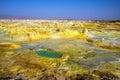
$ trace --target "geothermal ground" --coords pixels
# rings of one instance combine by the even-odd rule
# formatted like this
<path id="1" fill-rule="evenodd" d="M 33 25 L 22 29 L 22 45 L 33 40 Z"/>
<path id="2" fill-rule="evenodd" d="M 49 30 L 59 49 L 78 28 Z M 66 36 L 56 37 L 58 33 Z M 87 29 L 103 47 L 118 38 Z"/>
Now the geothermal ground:
<path id="1" fill-rule="evenodd" d="M 63 20 L 0 20 L 0 80 L 120 80 L 120 21 L 85 21 Z"/>

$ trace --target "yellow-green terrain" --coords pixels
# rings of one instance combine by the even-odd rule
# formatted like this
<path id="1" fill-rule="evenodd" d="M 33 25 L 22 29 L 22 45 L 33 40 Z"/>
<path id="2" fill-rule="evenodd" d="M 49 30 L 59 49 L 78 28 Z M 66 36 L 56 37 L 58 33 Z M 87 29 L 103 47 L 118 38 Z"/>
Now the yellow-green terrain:
<path id="1" fill-rule="evenodd" d="M 120 21 L 85 21 L 65 20 L 0 20 L 0 79 L 11 80 L 9 79 L 18 80 L 120 80 Z"/>

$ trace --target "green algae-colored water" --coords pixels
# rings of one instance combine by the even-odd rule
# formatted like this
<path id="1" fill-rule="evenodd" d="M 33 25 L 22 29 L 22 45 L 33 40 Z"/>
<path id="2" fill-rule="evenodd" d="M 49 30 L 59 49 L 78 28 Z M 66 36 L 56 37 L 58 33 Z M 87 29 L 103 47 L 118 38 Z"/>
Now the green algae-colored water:
<path id="1" fill-rule="evenodd" d="M 37 52 L 36 53 L 40 56 L 51 58 L 60 58 L 62 56 L 58 53 L 49 51 L 45 49 L 40 49 L 35 51 Z"/>

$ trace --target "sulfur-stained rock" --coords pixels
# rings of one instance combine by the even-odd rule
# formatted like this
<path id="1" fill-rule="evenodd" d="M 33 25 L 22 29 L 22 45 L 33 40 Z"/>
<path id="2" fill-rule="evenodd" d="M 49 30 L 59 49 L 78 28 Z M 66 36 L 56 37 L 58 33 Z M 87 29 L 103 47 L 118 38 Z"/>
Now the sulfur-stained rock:
<path id="1" fill-rule="evenodd" d="M 14 66 L 9 70 L 13 72 L 18 72 L 20 70 L 20 66 Z"/>
<path id="2" fill-rule="evenodd" d="M 18 74 L 15 79 L 16 80 L 30 80 L 23 75 L 23 74 Z"/>
<path id="3" fill-rule="evenodd" d="M 95 42 L 93 39 L 89 38 L 85 39 L 88 40 L 86 41 L 92 43 Z"/>
<path id="4" fill-rule="evenodd" d="M 111 49 L 120 49 L 120 42 L 116 43 L 112 41 L 96 41 L 96 45 L 97 45 L 102 48 Z"/>
<path id="5" fill-rule="evenodd" d="M 7 42 L 3 42 L 1 43 L 0 44 L 0 49 L 6 49 L 4 48 L 12 49 L 16 49 L 20 48 L 20 46 L 13 43 Z"/>
<path id="6" fill-rule="evenodd" d="M 102 80 L 119 80 L 120 78 L 117 76 L 116 76 L 109 72 L 102 72 L 95 70 L 91 73 L 97 76 Z"/>
<path id="7" fill-rule="evenodd" d="M 9 51 L 4 53 L 8 54 L 6 55 L 11 55 L 15 53 L 13 51 Z"/>
<path id="8" fill-rule="evenodd" d="M 68 80 L 95 80 L 93 76 L 92 75 L 84 74 L 83 75 L 79 74 L 75 74 L 71 76 L 70 76 Z M 97 80 L 99 80 L 98 78 Z"/>

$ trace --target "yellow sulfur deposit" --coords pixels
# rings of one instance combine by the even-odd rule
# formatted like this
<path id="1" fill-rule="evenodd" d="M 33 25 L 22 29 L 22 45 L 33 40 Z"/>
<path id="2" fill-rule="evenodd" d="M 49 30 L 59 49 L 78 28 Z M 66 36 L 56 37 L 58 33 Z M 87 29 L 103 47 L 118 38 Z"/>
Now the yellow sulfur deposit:
<path id="1" fill-rule="evenodd" d="M 20 46 L 13 43 L 7 42 L 4 42 L 0 43 L 0 49 L 7 48 L 12 49 L 16 49 L 20 48 Z"/>
<path id="2" fill-rule="evenodd" d="M 14 66 L 9 70 L 13 72 L 18 72 L 20 70 L 20 66 Z"/>
<path id="3" fill-rule="evenodd" d="M 41 22 L 37 23 L 39 24 L 35 23 L 31 25 L 31 22 L 34 23 L 31 21 L 26 22 L 28 23 L 26 24 L 25 25 L 26 21 L 22 21 L 22 20 L 20 21 L 16 21 L 16 23 L 12 24 L 7 24 L 9 25 L 4 24 L 3 23 L 1 27 L 0 25 L 0 29 L 5 31 L 9 33 L 8 34 L 12 37 L 13 41 L 21 42 L 22 41 L 37 41 L 43 39 L 58 39 L 73 38 L 77 38 L 86 37 L 88 36 L 84 33 L 82 33 L 75 29 L 69 29 L 69 27 L 71 27 L 74 23 L 77 25 L 73 26 L 76 28 L 77 27 L 82 30 L 84 29 L 83 25 L 82 27 L 79 26 L 80 24 L 76 22 L 72 22 L 72 24 L 69 24 L 69 22 L 67 23 L 66 21 L 65 23 L 57 22 L 57 24 L 53 22 L 55 21 L 49 21 L 44 24 L 44 23 Z M 17 23 L 18 22 L 20 23 Z"/>

